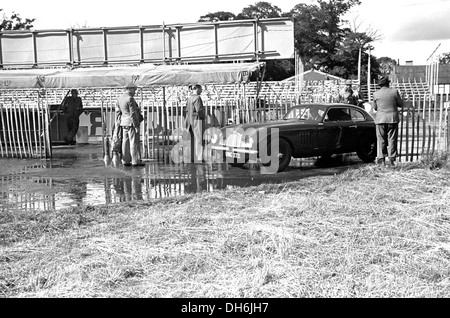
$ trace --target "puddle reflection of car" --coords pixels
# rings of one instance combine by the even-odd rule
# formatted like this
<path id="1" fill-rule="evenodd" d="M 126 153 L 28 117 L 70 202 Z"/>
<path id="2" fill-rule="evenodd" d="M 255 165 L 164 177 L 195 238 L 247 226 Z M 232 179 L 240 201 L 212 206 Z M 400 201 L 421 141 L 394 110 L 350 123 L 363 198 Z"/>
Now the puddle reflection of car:
<path id="1" fill-rule="evenodd" d="M 304 158 L 317 156 L 326 157 L 336 154 L 356 152 L 359 158 L 365 162 L 373 162 L 376 155 L 376 134 L 374 118 L 362 108 L 346 104 L 302 104 L 291 108 L 281 120 L 262 123 L 254 123 L 228 126 L 216 131 L 216 135 L 211 140 L 213 149 L 219 157 L 223 154 L 224 160 L 234 166 L 242 166 L 250 159 L 255 159 L 267 167 L 276 159 L 278 163 L 277 172 L 282 171 L 287 168 L 292 158 Z M 271 147 L 271 144 L 277 144 L 277 147 Z M 271 148 L 275 149 L 272 154 Z"/>

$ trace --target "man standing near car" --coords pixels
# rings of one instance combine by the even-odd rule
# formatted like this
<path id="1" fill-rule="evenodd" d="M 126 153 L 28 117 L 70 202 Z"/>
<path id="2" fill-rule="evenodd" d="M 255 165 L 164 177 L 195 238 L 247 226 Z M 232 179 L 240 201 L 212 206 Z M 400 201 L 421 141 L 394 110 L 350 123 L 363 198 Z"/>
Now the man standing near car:
<path id="1" fill-rule="evenodd" d="M 117 104 L 116 113 L 120 115 L 120 125 L 122 129 L 122 163 L 126 166 L 144 166 L 145 164 L 141 162 L 140 143 L 139 131 L 140 129 L 140 124 L 143 120 L 143 116 L 137 103 L 134 98 L 137 87 L 133 82 L 125 86 L 126 92 L 118 98 Z"/>
<path id="2" fill-rule="evenodd" d="M 381 88 L 373 94 L 373 109 L 377 112 L 375 117 L 377 140 L 377 164 L 386 164 L 391 166 L 395 165 L 396 158 L 398 155 L 397 150 L 398 134 L 399 112 L 399 108 L 403 108 L 403 102 L 398 90 L 389 87 L 390 82 L 388 77 L 383 77 L 379 80 L 378 84 Z M 385 162 L 385 158 L 389 159 Z"/>

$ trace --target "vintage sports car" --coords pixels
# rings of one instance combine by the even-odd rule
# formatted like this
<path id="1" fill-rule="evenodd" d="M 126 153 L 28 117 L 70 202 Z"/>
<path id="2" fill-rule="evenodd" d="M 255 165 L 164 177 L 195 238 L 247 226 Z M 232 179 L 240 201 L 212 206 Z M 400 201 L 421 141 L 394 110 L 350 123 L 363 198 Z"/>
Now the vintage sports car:
<path id="1" fill-rule="evenodd" d="M 276 164 L 276 172 L 282 171 L 287 168 L 292 158 L 303 158 L 317 156 L 329 156 L 336 154 L 356 152 L 359 158 L 365 162 L 373 162 L 376 156 L 376 132 L 374 119 L 366 110 L 360 107 L 347 104 L 323 104 L 302 104 L 291 108 L 281 120 L 262 123 L 256 123 L 227 126 L 217 130 L 211 137 L 211 148 L 217 157 L 223 156 L 224 160 L 234 166 L 242 166 L 249 160 L 259 161 L 265 166 Z"/>

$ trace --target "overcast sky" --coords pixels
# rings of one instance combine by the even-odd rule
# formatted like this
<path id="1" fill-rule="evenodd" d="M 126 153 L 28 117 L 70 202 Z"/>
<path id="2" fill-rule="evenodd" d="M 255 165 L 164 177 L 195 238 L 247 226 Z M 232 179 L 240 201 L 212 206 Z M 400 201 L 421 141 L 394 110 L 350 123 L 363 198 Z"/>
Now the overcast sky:
<path id="1" fill-rule="evenodd" d="M 200 16 L 210 12 L 227 11 L 237 14 L 245 7 L 259 1 L 239 0 L 168 0 L 164 1 L 146 0 L 115 1 L 95 0 L 79 0 L 70 2 L 58 0 L 22 0 L 4 2 L 0 6 L 8 16 L 14 11 L 24 18 L 35 18 L 34 29 L 64 29 L 72 27 L 106 27 L 121 26 L 154 25 L 196 22 Z M 369 28 L 376 31 L 381 36 L 381 40 L 373 44 L 375 48 L 373 54 L 379 57 L 386 56 L 399 60 L 401 65 L 407 61 L 412 60 L 415 65 L 425 64 L 432 53 L 439 46 L 437 53 L 443 53 L 450 52 L 450 0 L 361 0 L 361 5 L 354 8 L 348 17 L 349 21 L 355 21 L 361 24 L 361 30 L 365 32 Z M 311 0 L 273 0 L 268 2 L 279 7 L 283 12 L 290 11 L 297 3 L 317 3 Z"/>

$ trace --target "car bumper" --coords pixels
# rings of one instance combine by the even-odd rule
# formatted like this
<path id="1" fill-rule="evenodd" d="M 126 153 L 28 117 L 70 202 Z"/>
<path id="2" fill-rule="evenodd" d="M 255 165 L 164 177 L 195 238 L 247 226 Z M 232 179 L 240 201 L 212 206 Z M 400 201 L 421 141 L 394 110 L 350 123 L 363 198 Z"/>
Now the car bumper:
<path id="1" fill-rule="evenodd" d="M 239 148 L 227 146 L 216 145 L 212 145 L 211 148 L 212 149 L 216 151 L 223 151 L 225 157 L 236 159 L 238 159 L 245 158 L 247 161 L 250 156 L 256 156 L 258 152 L 257 151 L 257 150 L 245 148 Z"/>
<path id="2" fill-rule="evenodd" d="M 211 148 L 215 150 L 229 151 L 232 152 L 250 154 L 255 154 L 259 153 L 255 150 L 244 148 L 239 148 L 226 146 L 222 146 L 212 145 Z"/>

